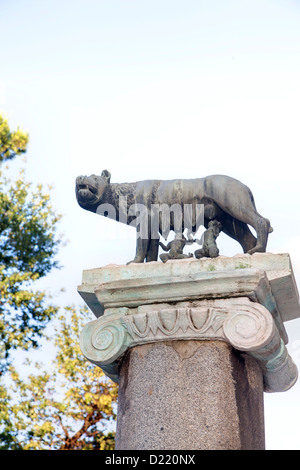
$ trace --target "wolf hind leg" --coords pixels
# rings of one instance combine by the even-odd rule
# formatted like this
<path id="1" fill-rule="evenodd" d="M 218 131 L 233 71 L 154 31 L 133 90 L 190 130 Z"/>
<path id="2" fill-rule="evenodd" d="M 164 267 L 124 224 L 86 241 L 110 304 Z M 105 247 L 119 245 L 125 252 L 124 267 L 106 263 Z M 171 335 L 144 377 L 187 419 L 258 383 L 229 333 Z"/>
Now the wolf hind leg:
<path id="1" fill-rule="evenodd" d="M 248 254 L 252 254 L 258 252 L 265 252 L 266 250 L 269 232 L 270 234 L 273 230 L 270 225 L 270 221 L 267 219 L 263 217 L 258 214 L 255 222 L 253 226 L 256 231 L 257 235 L 257 241 L 255 246 L 247 251 Z"/>
<path id="2" fill-rule="evenodd" d="M 234 239 L 242 246 L 244 253 L 246 253 L 252 249 L 256 246 L 257 240 L 250 230 L 247 224 L 238 220 L 227 214 L 223 214 L 223 216 L 219 219 L 222 225 L 222 231 L 227 235 Z"/>

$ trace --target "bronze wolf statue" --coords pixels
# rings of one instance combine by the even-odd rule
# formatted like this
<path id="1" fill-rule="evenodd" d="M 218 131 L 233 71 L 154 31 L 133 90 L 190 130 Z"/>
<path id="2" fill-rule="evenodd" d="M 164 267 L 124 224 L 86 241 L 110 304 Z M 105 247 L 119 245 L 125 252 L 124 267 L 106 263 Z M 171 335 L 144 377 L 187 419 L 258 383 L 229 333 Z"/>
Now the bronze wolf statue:
<path id="1" fill-rule="evenodd" d="M 76 196 L 78 203 L 82 208 L 108 217 L 127 224 L 138 227 L 139 218 L 138 213 L 133 211 L 132 207 L 144 208 L 147 216 L 145 220 L 150 229 L 145 231 L 146 235 L 137 237 L 136 246 L 136 254 L 133 262 L 139 263 L 157 260 L 159 247 L 159 233 L 165 236 L 163 222 L 160 216 L 157 228 L 157 234 L 153 234 L 153 226 L 150 230 L 151 216 L 155 207 L 178 205 L 184 210 L 184 204 L 194 208 L 198 205 L 204 206 L 203 225 L 207 228 L 209 221 L 216 219 L 221 223 L 223 232 L 240 243 L 245 253 L 265 252 L 269 233 L 272 231 L 269 220 L 261 216 L 257 211 L 251 190 L 239 181 L 231 177 L 223 175 L 213 175 L 201 178 L 189 179 L 161 180 L 148 180 L 130 183 L 110 183 L 111 174 L 105 169 L 101 175 L 81 176 L 76 177 Z M 196 217 L 191 215 L 189 222 L 194 232 L 198 229 Z M 170 213 L 169 230 L 175 230 L 175 220 Z M 257 238 L 251 232 L 248 225 L 252 226 L 256 232 Z M 184 227 L 180 226 L 177 231 L 183 231 Z"/>

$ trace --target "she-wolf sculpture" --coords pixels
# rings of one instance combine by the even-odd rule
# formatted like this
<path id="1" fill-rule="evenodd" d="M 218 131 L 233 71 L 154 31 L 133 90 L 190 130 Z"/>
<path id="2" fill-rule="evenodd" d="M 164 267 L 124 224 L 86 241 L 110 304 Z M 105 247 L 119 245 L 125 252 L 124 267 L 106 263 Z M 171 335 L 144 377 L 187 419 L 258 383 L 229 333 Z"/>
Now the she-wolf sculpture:
<path id="1" fill-rule="evenodd" d="M 76 177 L 76 196 L 78 203 L 83 209 L 100 214 L 127 224 L 138 227 L 138 214 L 132 211 L 133 206 L 145 208 L 147 215 L 147 223 L 150 224 L 153 208 L 163 204 L 170 207 L 174 204 L 180 205 L 183 211 L 185 205 L 190 204 L 192 208 L 201 203 L 204 207 L 204 225 L 207 229 L 210 220 L 216 219 L 221 223 L 223 232 L 240 243 L 245 253 L 265 252 L 269 233 L 272 231 L 269 220 L 261 216 L 257 211 L 251 190 L 239 181 L 231 177 L 223 175 L 213 175 L 201 178 L 189 179 L 161 180 L 148 180 L 130 183 L 110 183 L 111 174 L 105 169 L 101 175 L 81 176 Z M 139 263 L 157 260 L 159 247 L 159 234 L 153 235 L 153 227 L 148 226 L 147 236 L 137 236 L 136 245 L 136 255 L 132 262 Z M 175 222 L 174 217 L 170 216 L 169 230 L 174 230 Z M 163 233 L 162 221 L 160 217 L 157 229 L 159 233 Z M 198 229 L 194 215 L 191 222 L 193 231 Z M 115 211 L 105 210 L 99 211 L 100 207 L 105 208 L 113 207 Z M 256 232 L 257 239 L 252 233 L 248 226 L 252 226 Z M 180 230 L 184 230 L 183 225 Z"/>

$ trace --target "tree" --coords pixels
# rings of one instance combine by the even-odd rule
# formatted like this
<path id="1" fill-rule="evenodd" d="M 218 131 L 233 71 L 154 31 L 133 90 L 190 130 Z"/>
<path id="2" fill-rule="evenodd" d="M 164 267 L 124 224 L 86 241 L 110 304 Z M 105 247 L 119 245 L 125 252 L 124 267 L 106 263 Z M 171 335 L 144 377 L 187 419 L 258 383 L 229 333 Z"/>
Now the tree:
<path id="1" fill-rule="evenodd" d="M 10 367 L 10 375 L 12 382 L 11 388 L 2 399 L 2 405 L 6 403 L 7 414 L 9 415 L 10 439 L 2 448 L 27 450 L 34 449 L 43 450 L 47 449 L 74 450 L 109 450 L 114 449 L 114 432 L 112 424 L 116 418 L 114 407 L 117 397 L 117 385 L 105 377 L 101 369 L 89 363 L 82 355 L 79 345 L 79 335 L 84 323 L 89 319 L 87 309 L 81 309 L 79 315 L 73 306 L 65 309 L 59 316 L 54 337 L 57 353 L 51 370 L 29 375 L 27 380 L 23 379 L 14 367 Z M 41 370 L 41 364 L 35 363 L 35 368 Z"/>
<path id="2" fill-rule="evenodd" d="M 7 120 L 0 114 L 0 162 L 13 159 L 16 156 L 26 152 L 26 150 L 29 139 L 28 133 L 24 132 L 18 128 L 16 131 L 11 131 Z"/>
<path id="3" fill-rule="evenodd" d="M 114 431 L 105 428 L 115 419 L 114 404 L 117 398 L 117 388 L 97 367 L 87 363 L 80 351 L 78 341 L 81 322 L 86 318 L 86 309 L 80 312 L 80 320 L 74 308 L 65 308 L 62 313 L 58 306 L 51 304 L 49 295 L 35 288 L 37 280 L 47 275 L 54 267 L 58 267 L 56 255 L 63 239 L 56 234 L 59 217 L 52 208 L 49 194 L 45 193 L 41 184 L 36 187 L 25 181 L 25 172 L 21 169 L 18 180 L 12 181 L 0 173 L 0 376 L 2 380 L 0 387 L 0 449 L 114 449 Z M 28 362 L 31 373 L 26 377 L 10 364 L 12 350 L 25 351 L 39 347 L 41 337 L 45 337 L 44 329 L 56 319 L 55 342 L 58 352 L 51 371 L 43 370 L 41 364 Z M 11 132 L 7 120 L 0 115 L 0 163 L 13 158 L 27 151 L 28 135 L 19 129 Z"/>
<path id="4" fill-rule="evenodd" d="M 61 237 L 56 235 L 57 224 L 60 218 L 51 207 L 49 194 L 45 193 L 41 184 L 33 189 L 32 184 L 25 181 L 25 176 L 23 168 L 17 180 L 12 181 L 4 176 L 0 170 L 0 292 L 1 296 L 0 307 L 0 375 L 4 372 L 9 362 L 10 352 L 17 348 L 27 349 L 38 346 L 38 341 L 45 327 L 57 308 L 49 303 L 49 298 L 45 292 L 34 289 L 34 282 L 44 276 L 53 268 L 58 266 L 55 256 L 61 243 Z M 28 135 L 19 129 L 12 132 L 9 127 L 7 120 L 0 115 L 0 162 L 11 159 L 25 152 L 29 139 Z"/>

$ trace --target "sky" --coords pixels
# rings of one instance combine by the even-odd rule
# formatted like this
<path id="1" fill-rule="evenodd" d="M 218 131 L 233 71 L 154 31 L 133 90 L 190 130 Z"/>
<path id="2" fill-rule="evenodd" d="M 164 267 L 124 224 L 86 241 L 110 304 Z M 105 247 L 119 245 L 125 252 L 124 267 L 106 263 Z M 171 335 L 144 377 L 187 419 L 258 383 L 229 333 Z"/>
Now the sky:
<path id="1" fill-rule="evenodd" d="M 26 178 L 34 183 L 52 186 L 51 199 L 56 210 L 63 215 L 60 228 L 68 242 L 58 256 L 64 268 L 49 275 L 43 282 L 43 287 L 55 294 L 62 303 L 82 304 L 76 289 L 81 282 L 82 270 L 113 264 L 123 264 L 133 258 L 135 250 L 135 230 L 85 211 L 78 206 L 75 197 L 75 177 L 81 174 L 99 174 L 107 168 L 112 175 L 111 182 L 127 182 L 148 179 L 190 178 L 218 174 L 233 176 L 251 188 L 259 212 L 271 220 L 274 231 L 269 238 L 267 252 L 290 254 L 296 280 L 300 286 L 300 223 L 298 202 L 300 195 L 298 164 L 300 152 L 300 2 L 295 0 L 151 0 L 0 0 L 0 26 L 2 37 L 0 48 L 0 109 L 8 117 L 11 128 L 19 126 L 30 134 L 26 166 Z M 300 379 L 290 391 L 265 395 L 266 449 L 300 449 Z M 290 340 L 287 348 L 300 369 L 300 318 L 285 324 Z M 240 245 L 224 236 L 218 238 L 221 255 L 232 256 L 241 252 Z M 22 163 L 20 159 L 11 164 L 9 172 L 15 178 Z"/>

